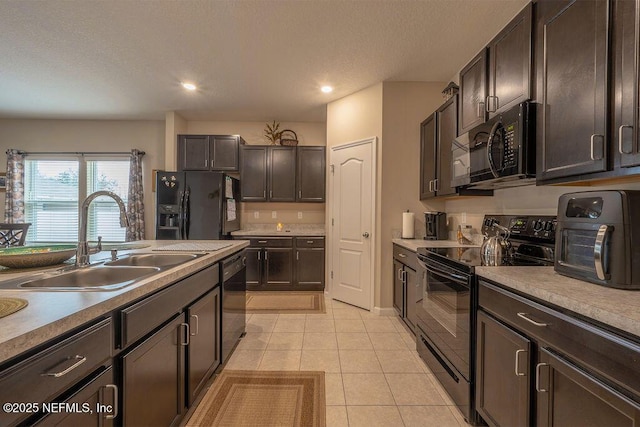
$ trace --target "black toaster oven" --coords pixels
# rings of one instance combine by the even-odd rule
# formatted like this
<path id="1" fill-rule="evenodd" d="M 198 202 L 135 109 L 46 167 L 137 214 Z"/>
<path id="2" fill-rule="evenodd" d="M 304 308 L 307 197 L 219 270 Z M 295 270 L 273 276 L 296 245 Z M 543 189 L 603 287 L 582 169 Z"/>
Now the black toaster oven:
<path id="1" fill-rule="evenodd" d="M 564 194 L 559 198 L 556 235 L 556 248 L 555 271 L 563 275 L 606 286 L 623 289 L 640 289 L 640 191 L 609 190 L 605 191 L 593 191 Z"/>

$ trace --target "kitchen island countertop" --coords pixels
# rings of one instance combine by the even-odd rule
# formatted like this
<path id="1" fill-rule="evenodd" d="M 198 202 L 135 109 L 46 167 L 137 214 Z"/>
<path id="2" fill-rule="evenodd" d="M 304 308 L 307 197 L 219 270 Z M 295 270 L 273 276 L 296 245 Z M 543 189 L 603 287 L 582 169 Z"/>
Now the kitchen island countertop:
<path id="1" fill-rule="evenodd" d="M 0 363 L 101 316 L 179 280 L 237 252 L 249 245 L 248 241 L 234 240 L 229 242 L 230 246 L 205 255 L 180 265 L 173 267 L 121 289 L 106 291 L 93 290 L 89 291 L 40 291 L 4 289 L 0 290 L 0 297 L 22 298 L 28 300 L 28 306 L 15 313 L 0 319 Z M 125 253 L 151 253 L 153 249 L 175 243 L 175 241 L 149 241 L 137 242 L 149 246 L 142 249 L 131 250 Z M 27 275 L 34 274 L 33 270 L 11 272 L 6 269 L 0 277 L 2 281 L 16 278 Z M 108 251 L 91 256 L 92 262 L 109 257 Z M 56 265 L 53 270 L 61 267 Z"/>
<path id="2" fill-rule="evenodd" d="M 578 314 L 632 335 L 640 343 L 640 291 L 614 289 L 567 277 L 556 273 L 552 267 L 537 267 L 533 266 L 521 267 L 508 266 L 504 267 L 476 267 L 475 271 L 478 276 L 488 279 L 505 287 Z"/>

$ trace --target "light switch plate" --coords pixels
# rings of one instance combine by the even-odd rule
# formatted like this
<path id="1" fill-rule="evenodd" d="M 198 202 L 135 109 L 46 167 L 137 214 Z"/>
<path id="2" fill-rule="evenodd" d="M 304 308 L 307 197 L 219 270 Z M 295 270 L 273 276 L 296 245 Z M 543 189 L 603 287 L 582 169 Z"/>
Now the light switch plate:
<path id="1" fill-rule="evenodd" d="M 254 217 L 255 219 L 259 219 L 259 211 L 255 211 L 254 213 Z"/>
<path id="2" fill-rule="evenodd" d="M 277 218 L 277 211 L 272 211 L 272 218 L 275 218 L 273 219 Z"/>
<path id="3" fill-rule="evenodd" d="M 298 212 L 297 217 L 298 219 L 302 219 L 303 218 L 303 214 L 302 212 Z"/>

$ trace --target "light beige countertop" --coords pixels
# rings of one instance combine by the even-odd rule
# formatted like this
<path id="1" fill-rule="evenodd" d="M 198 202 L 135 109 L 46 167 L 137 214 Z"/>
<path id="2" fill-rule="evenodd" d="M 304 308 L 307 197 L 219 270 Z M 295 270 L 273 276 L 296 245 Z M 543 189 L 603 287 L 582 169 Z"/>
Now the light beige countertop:
<path id="1" fill-rule="evenodd" d="M 309 236 L 325 236 L 325 231 L 324 224 L 283 224 L 284 226 L 282 231 L 277 231 L 276 224 L 248 224 L 242 229 L 231 233 L 232 236 L 236 237 L 240 236 L 253 237 L 286 237 Z"/>
<path id="2" fill-rule="evenodd" d="M 478 245 L 464 245 L 459 243 L 455 240 L 435 240 L 413 239 L 404 239 L 396 238 L 391 241 L 406 249 L 416 252 L 418 248 L 423 247 L 443 248 L 468 247 L 481 247 Z"/>
<path id="3" fill-rule="evenodd" d="M 476 267 L 475 272 L 480 276 L 527 295 L 587 317 L 633 335 L 640 341 L 640 291 L 614 289 L 567 277 L 557 274 L 552 267 L 509 267 Z"/>
<path id="4" fill-rule="evenodd" d="M 110 291 L 65 291 L 0 289 L 0 297 L 25 298 L 29 303 L 27 307 L 15 313 L 0 319 L 0 363 L 83 324 L 107 314 L 114 310 L 212 264 L 235 253 L 249 245 L 249 241 L 237 240 L 228 240 L 231 246 L 212 252 L 178 266 L 173 267 L 124 288 Z M 129 251 L 125 253 L 171 253 L 169 252 L 153 252 L 152 249 L 177 243 L 177 241 L 156 241 L 149 240 L 135 243 L 149 245 L 145 248 Z M 0 277 L 0 282 L 35 273 L 32 268 L 25 272 L 12 273 L 6 269 Z M 110 257 L 109 251 L 104 251 L 91 257 L 92 262 Z M 194 243 L 207 241 L 188 241 Z M 57 265 L 53 270 L 61 267 Z"/>

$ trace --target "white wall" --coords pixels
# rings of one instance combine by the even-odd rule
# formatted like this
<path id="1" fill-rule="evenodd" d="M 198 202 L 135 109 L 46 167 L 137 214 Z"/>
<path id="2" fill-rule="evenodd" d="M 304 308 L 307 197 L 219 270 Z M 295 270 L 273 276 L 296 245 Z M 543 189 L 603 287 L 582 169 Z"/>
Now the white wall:
<path id="1" fill-rule="evenodd" d="M 0 149 L 2 153 L 11 148 L 28 152 L 105 151 L 130 151 L 133 147 L 147 152 L 143 159 L 145 218 L 145 230 L 147 238 L 154 238 L 154 194 L 152 190 L 152 169 L 163 169 L 165 161 L 164 156 L 165 125 L 163 121 L 127 121 L 59 120 L 0 119 Z M 4 193 L 0 193 L 0 213 L 4 215 Z M 6 171 L 6 160 L 0 163 L 0 171 Z"/>

